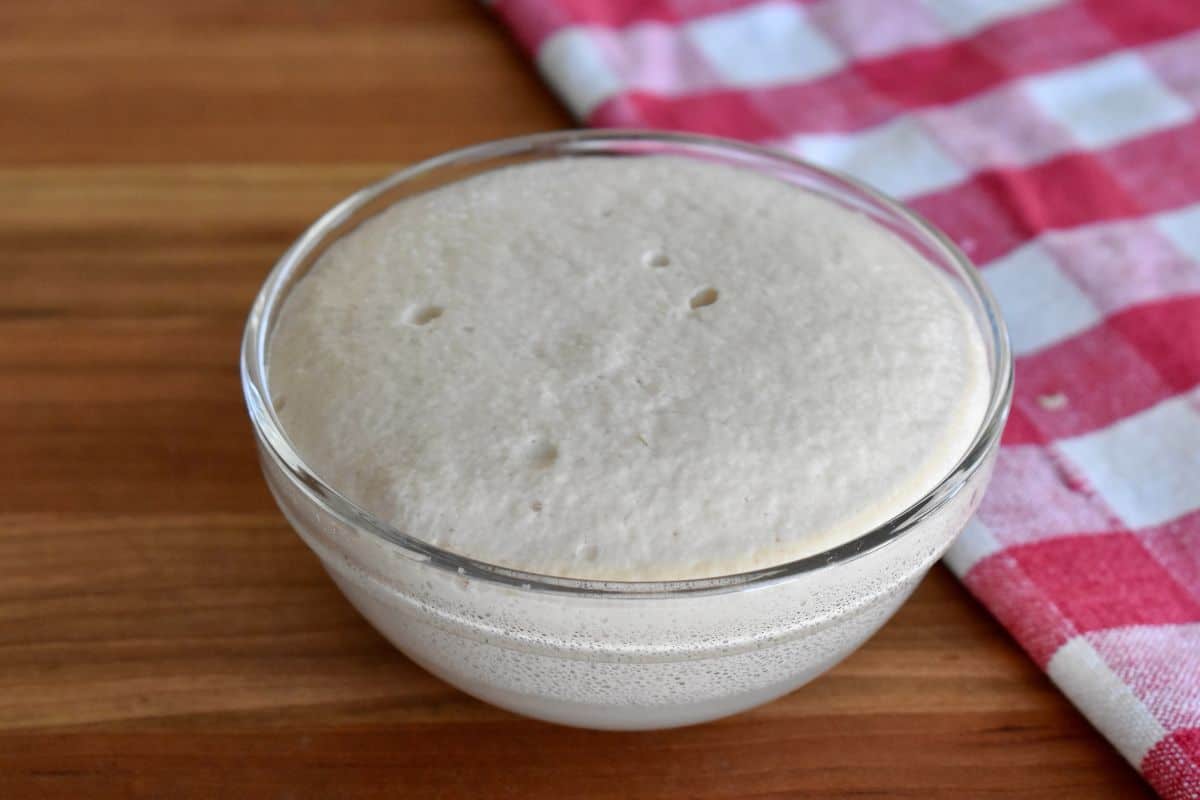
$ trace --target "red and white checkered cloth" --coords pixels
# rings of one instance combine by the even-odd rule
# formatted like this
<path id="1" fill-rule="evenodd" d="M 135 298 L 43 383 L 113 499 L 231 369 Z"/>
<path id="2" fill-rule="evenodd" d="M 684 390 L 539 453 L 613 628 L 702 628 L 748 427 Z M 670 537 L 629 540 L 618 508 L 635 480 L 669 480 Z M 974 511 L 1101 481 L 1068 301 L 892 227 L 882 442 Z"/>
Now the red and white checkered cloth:
<path id="1" fill-rule="evenodd" d="M 946 558 L 950 566 L 1006 626 L 1058 685 L 1165 798 L 1200 798 L 1200 117 L 1200 0 L 759 0 L 495 0 L 494 7 L 574 114 L 591 125 L 686 130 L 768 143 L 855 175 L 906 201 L 948 232 L 981 268 L 1006 313 L 1017 358 L 1016 395 L 993 483 L 973 524 Z"/>

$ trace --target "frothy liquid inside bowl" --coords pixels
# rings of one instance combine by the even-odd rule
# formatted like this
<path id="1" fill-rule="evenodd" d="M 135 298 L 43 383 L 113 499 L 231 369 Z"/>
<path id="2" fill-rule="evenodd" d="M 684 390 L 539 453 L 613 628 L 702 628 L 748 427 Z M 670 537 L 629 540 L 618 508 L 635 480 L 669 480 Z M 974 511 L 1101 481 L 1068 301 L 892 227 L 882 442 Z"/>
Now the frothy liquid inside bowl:
<path id="1" fill-rule="evenodd" d="M 905 509 L 936 485 L 964 455 L 984 416 L 990 386 L 985 347 L 969 312 L 947 278 L 894 235 L 861 215 L 782 181 L 731 167 L 666 157 L 561 160 L 504 168 L 404 200 L 334 244 L 289 295 L 270 344 L 269 384 L 284 430 L 313 471 L 348 498 L 408 533 L 455 552 L 504 566 L 561 576 L 621 580 L 665 580 L 722 575 L 789 561 L 854 538 Z"/>

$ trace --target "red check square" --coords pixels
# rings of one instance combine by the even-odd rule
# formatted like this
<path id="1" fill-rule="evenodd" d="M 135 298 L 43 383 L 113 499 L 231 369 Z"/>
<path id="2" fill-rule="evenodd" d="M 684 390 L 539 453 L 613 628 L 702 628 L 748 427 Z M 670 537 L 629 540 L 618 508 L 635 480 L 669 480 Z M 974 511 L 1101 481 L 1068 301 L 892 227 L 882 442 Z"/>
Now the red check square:
<path id="1" fill-rule="evenodd" d="M 1200 727 L 1176 731 L 1167 736 L 1153 748 L 1142 761 L 1140 768 L 1148 781 L 1163 798 L 1200 798 L 1200 742 Z"/>
<path id="2" fill-rule="evenodd" d="M 1052 602 L 1048 602 L 1043 589 L 1025 573 L 1020 563 L 1007 549 L 985 558 L 973 567 L 962 579 L 973 594 L 982 600 L 997 619 L 1021 644 L 1038 665 L 1044 669 L 1056 651 L 1079 633 L 1070 619 L 1060 612 Z"/>
<path id="3" fill-rule="evenodd" d="M 1175 391 L 1160 372 L 1144 358 L 1141 349 L 1110 321 L 1062 342 L 1018 360 L 1013 404 L 1022 410 L 1045 441 L 1089 433 L 1135 413 L 1145 410 L 1170 397 Z"/>
<path id="4" fill-rule="evenodd" d="M 1007 553 L 1019 566 L 1021 571 L 1078 631 L 1084 632 L 1128 625 L 1148 625 L 1200 621 L 1200 606 L 1129 532 L 1067 536 L 1012 548 Z"/>

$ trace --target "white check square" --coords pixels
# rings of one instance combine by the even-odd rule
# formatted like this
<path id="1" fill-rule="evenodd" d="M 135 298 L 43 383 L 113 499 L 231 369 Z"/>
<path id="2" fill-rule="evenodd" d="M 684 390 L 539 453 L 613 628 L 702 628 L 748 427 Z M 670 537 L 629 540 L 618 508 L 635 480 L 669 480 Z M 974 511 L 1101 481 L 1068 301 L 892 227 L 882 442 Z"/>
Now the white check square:
<path id="1" fill-rule="evenodd" d="M 948 31 L 957 36 L 967 36 L 1001 20 L 1040 10 L 1059 4 L 1063 0 L 924 0 L 925 4 L 942 22 Z"/>
<path id="2" fill-rule="evenodd" d="M 560 30 L 543 43 L 537 55 L 538 68 L 576 117 L 582 119 L 605 100 L 621 91 L 622 84 L 617 74 L 607 62 L 601 48 L 591 33 L 585 29 L 568 27 Z"/>
<path id="3" fill-rule="evenodd" d="M 1045 669 L 1052 680 L 1098 729 L 1108 734 L 1120 732 L 1119 736 L 1111 736 L 1112 744 L 1133 764 L 1139 764 L 1152 747 L 1167 733 L 1129 686 L 1115 674 L 1085 636 L 1078 636 L 1059 648 Z"/>
<path id="4" fill-rule="evenodd" d="M 807 7 L 811 17 L 836 43 L 855 58 L 878 58 L 911 48 L 940 44 L 946 40 L 946 32 L 938 20 L 922 5 L 922 0 L 827 0 Z"/>
<path id="5" fill-rule="evenodd" d="M 1138 55 L 1126 52 L 1094 60 L 1079 66 L 1031 78 L 1024 84 L 1030 95 L 1048 117 L 1053 118 L 1069 130 L 1080 144 L 1089 147 L 1103 147 L 1184 122 L 1192 117 L 1189 105 L 1166 88 Z"/>
<path id="6" fill-rule="evenodd" d="M 801 8 L 789 3 L 778 2 L 752 5 L 747 8 L 702 18 L 686 25 L 685 34 L 723 80 L 731 85 L 742 87 L 764 86 L 814 78 L 833 72 L 842 66 L 843 58 L 836 46 L 811 22 Z"/>
<path id="7" fill-rule="evenodd" d="M 910 197 L 948 187 L 967 178 L 967 171 L 944 151 L 936 141 L 926 134 L 920 124 L 909 118 L 900 118 L 859 133 L 844 135 L 805 135 L 794 137 L 789 143 L 791 148 L 815 163 L 846 172 L 891 194 L 903 197 Z"/>
<path id="8" fill-rule="evenodd" d="M 1158 525 L 1200 508 L 1200 413 L 1195 406 L 1196 398 L 1185 395 L 1173 398 L 1098 431 L 1060 441 L 1058 446 L 1124 523 L 1134 528 Z"/>
<path id="9" fill-rule="evenodd" d="M 944 561 L 959 578 L 963 577 L 979 562 L 1003 549 L 1002 545 L 977 518 L 971 518 L 961 535 L 954 542 L 944 556 Z"/>
<path id="10" fill-rule="evenodd" d="M 992 262 L 983 271 L 984 279 L 996 296 L 1008 326 L 1014 354 L 1019 356 L 1028 354 L 1065 339 L 1094 325 L 1101 319 L 1101 315 L 1093 303 L 1060 269 L 1052 255 L 1039 242 L 1031 242 Z"/>
<path id="11" fill-rule="evenodd" d="M 1157 226 L 1176 248 L 1196 262 L 1200 262 L 1200 204 L 1190 206 L 1158 215 L 1154 220 Z"/>

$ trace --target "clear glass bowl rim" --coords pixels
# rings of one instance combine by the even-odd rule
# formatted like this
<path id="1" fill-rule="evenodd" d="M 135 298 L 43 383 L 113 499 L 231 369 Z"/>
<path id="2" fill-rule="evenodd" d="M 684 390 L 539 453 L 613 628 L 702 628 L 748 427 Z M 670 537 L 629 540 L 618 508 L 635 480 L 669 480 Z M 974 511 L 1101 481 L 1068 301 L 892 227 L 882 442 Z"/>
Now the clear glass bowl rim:
<path id="1" fill-rule="evenodd" d="M 420 162 L 354 192 L 320 217 L 288 248 L 264 281 L 248 316 L 243 335 L 240 363 L 243 391 L 254 431 L 264 453 L 311 502 L 343 523 L 401 549 L 401 554 L 433 568 L 465 577 L 532 591 L 631 598 L 715 593 L 759 587 L 837 565 L 888 545 L 952 499 L 998 444 L 1012 399 L 1013 364 L 1007 331 L 998 304 L 973 265 L 951 240 L 922 216 L 854 178 L 772 149 L 717 137 L 635 130 L 608 129 L 555 131 L 496 140 L 453 150 Z M 955 269 L 986 317 L 986 335 L 990 340 L 992 384 L 987 411 L 974 439 L 958 463 L 924 496 L 902 512 L 852 540 L 813 555 L 768 567 L 723 576 L 663 581 L 626 581 L 581 579 L 541 574 L 497 565 L 445 550 L 397 529 L 352 502 L 310 470 L 289 441 L 269 399 L 267 364 L 271 314 L 286 301 L 285 287 L 292 273 L 363 207 L 402 184 L 439 169 L 523 155 L 572 157 L 587 154 L 630 155 L 621 145 L 657 145 L 688 148 L 769 163 L 788 170 L 805 172 L 861 197 L 914 230 Z"/>

